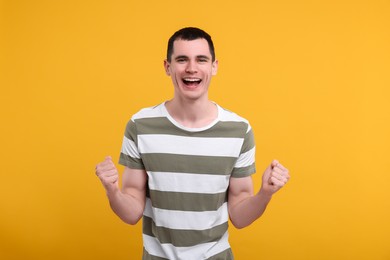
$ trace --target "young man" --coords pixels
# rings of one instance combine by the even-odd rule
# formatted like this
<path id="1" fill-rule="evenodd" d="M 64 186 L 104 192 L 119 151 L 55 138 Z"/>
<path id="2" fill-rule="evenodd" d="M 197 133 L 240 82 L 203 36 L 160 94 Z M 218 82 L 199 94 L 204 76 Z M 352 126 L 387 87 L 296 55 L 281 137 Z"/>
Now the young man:
<path id="1" fill-rule="evenodd" d="M 210 36 L 205 32 L 197 28 L 184 28 L 175 33 L 168 42 L 167 58 L 164 62 L 165 72 L 171 77 L 174 87 L 174 97 L 170 100 L 151 108 L 144 109 L 135 114 L 127 124 L 119 163 L 125 166 L 121 190 L 118 185 L 118 172 L 110 157 L 96 166 L 96 173 L 104 186 L 112 209 L 125 223 L 136 224 L 143 216 L 143 234 L 144 248 L 143 259 L 182 259 L 186 260 L 215 259 L 234 259 L 228 240 L 228 218 L 238 228 L 242 228 L 250 224 L 262 215 L 275 192 L 285 185 L 290 177 L 287 169 L 274 159 L 263 175 L 261 189 L 254 195 L 251 176 L 255 171 L 255 144 L 252 130 L 247 120 L 222 108 L 208 99 L 208 90 L 211 78 L 217 73 L 218 62 L 215 58 L 214 46 Z"/>

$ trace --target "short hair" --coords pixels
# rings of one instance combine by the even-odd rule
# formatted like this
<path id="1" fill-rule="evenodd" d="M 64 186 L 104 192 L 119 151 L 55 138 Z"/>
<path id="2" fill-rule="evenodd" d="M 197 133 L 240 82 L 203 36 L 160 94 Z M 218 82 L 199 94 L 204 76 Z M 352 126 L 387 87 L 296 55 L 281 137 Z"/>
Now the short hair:
<path id="1" fill-rule="evenodd" d="M 169 62 L 171 61 L 171 57 L 173 53 L 173 49 L 174 41 L 177 40 L 185 40 L 189 41 L 199 39 L 205 39 L 208 43 L 210 52 L 212 57 L 212 61 L 215 61 L 215 51 L 213 42 L 210 35 L 204 31 L 198 28 L 192 27 L 187 27 L 179 30 L 173 34 L 170 38 L 168 42 L 167 55 L 167 61 Z"/>

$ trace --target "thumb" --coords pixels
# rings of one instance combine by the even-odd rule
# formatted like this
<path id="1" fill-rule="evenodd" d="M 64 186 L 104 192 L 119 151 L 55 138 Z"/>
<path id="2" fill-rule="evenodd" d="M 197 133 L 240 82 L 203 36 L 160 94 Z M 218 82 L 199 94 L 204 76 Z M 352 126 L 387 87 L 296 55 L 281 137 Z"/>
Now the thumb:
<path id="1" fill-rule="evenodd" d="M 106 162 L 112 162 L 112 157 L 110 156 L 106 156 L 105 159 Z"/>
<path id="2" fill-rule="evenodd" d="M 263 175 L 265 179 L 268 179 L 270 177 L 273 167 L 271 163 L 265 170 Z"/>
<path id="3" fill-rule="evenodd" d="M 275 159 L 275 161 L 274 159 L 271 163 L 271 169 L 272 169 L 279 164 L 279 161 Z"/>
<path id="4" fill-rule="evenodd" d="M 276 167 L 279 162 L 277 160 L 273 160 L 271 163 L 266 169 L 264 173 L 265 180 L 268 184 L 273 185 L 273 183 L 271 179 L 271 174 L 274 167 Z"/>
<path id="5" fill-rule="evenodd" d="M 271 173 L 274 168 L 275 167 L 277 166 L 279 162 L 277 162 L 279 161 L 274 159 L 271 163 L 266 169 L 266 171 L 269 175 Z"/>

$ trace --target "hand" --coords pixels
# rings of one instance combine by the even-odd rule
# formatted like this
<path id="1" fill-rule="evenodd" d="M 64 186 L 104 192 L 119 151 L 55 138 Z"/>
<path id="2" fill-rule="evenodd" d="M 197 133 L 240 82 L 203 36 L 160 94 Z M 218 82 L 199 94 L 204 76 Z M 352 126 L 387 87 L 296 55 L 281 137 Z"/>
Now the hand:
<path id="1" fill-rule="evenodd" d="M 119 176 L 118 172 L 110 156 L 107 156 L 103 162 L 99 163 L 96 167 L 96 175 L 98 176 L 104 187 L 108 193 L 119 189 L 119 183 L 118 185 Z"/>
<path id="2" fill-rule="evenodd" d="M 262 191 L 271 196 L 284 186 L 288 181 L 290 178 L 289 171 L 281 164 L 276 160 L 273 160 L 269 167 L 268 167 L 263 174 L 261 192 Z"/>

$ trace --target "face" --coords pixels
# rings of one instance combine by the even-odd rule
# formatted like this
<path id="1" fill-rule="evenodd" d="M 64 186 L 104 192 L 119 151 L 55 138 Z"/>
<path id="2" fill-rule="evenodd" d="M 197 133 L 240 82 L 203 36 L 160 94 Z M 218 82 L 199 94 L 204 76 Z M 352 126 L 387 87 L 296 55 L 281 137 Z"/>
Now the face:
<path id="1" fill-rule="evenodd" d="M 204 39 L 190 40 L 192 41 L 182 40 L 178 40 L 174 41 L 173 52 L 170 63 L 165 59 L 164 64 L 166 72 L 171 78 L 175 88 L 175 98 L 181 98 L 193 100 L 205 98 L 206 100 L 208 97 L 208 89 L 212 76 L 216 75 L 218 61 L 212 61 L 212 57 L 209 49 L 208 42 Z"/>

